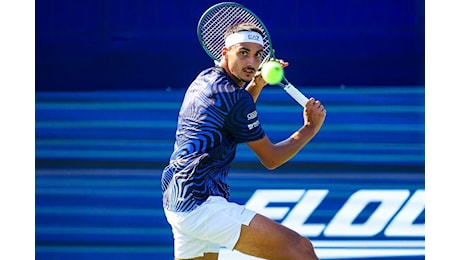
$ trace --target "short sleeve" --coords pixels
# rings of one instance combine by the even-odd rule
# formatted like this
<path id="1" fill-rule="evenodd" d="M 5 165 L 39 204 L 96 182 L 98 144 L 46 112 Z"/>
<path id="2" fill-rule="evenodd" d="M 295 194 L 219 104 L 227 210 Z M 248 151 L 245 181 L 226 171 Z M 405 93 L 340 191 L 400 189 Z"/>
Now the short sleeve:
<path id="1" fill-rule="evenodd" d="M 237 143 L 241 143 L 259 140 L 259 139 L 263 138 L 265 134 L 259 120 L 255 104 L 250 94 L 244 91 L 237 103 L 233 107 L 227 117 L 225 124 L 225 128 L 232 136 Z"/>

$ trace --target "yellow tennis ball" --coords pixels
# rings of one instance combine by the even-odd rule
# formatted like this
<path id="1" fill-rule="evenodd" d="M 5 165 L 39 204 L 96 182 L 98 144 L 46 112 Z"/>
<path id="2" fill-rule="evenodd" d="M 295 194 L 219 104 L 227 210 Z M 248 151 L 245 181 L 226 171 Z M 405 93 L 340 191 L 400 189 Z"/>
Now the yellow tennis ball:
<path id="1" fill-rule="evenodd" d="M 276 61 L 269 61 L 262 66 L 261 74 L 263 78 L 268 84 L 273 85 L 280 83 L 283 78 L 284 74 L 284 70 L 280 63 Z"/>

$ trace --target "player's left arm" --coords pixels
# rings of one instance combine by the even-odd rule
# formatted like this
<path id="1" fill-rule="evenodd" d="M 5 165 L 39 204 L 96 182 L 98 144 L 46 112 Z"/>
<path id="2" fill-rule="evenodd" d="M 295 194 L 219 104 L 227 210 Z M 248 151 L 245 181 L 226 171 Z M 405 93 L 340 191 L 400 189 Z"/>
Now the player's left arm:
<path id="1" fill-rule="evenodd" d="M 292 134 L 286 139 L 274 144 L 271 141 L 266 134 L 262 139 L 246 143 L 257 156 L 262 164 L 268 169 L 274 169 L 282 165 L 296 155 L 306 144 L 310 142 L 319 131 L 323 124 L 326 115 L 326 111 L 322 103 L 311 97 L 304 109 L 304 125 L 298 130 Z"/>

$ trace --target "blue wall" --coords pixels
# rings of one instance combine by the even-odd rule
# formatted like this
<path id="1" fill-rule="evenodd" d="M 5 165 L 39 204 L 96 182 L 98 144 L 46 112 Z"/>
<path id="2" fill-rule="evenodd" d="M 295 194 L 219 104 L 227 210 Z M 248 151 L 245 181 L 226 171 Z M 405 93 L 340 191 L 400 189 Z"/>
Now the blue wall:
<path id="1" fill-rule="evenodd" d="M 36 91 L 59 90 L 131 89 L 146 89 L 185 88 L 200 70 L 212 64 L 197 41 L 196 26 L 202 12 L 217 1 L 183 1 L 97 0 L 36 0 Z M 359 0 L 337 1 L 312 0 L 308 1 L 281 1 L 269 5 L 264 1 L 253 1 L 241 2 L 261 17 L 270 30 L 277 56 L 291 62 L 287 74 L 290 80 L 299 85 L 318 86 L 322 85 L 337 86 L 342 84 L 359 86 L 424 85 L 424 1 L 408 0 L 389 0 L 381 1 Z"/>
<path id="2" fill-rule="evenodd" d="M 320 98 L 329 110 L 325 124 L 313 140 L 286 164 L 273 171 L 266 170 L 246 145 L 240 145 L 228 179 L 231 190 L 231 200 L 244 204 L 254 201 L 260 191 L 273 201 L 266 208 L 283 212 L 280 216 L 273 213 L 266 216 L 285 224 L 294 220 L 297 225 L 295 230 L 311 238 L 321 259 L 334 259 L 423 260 L 425 255 L 424 147 L 424 88 L 420 86 L 409 87 L 299 88 L 302 92 Z M 163 213 L 160 177 L 172 151 L 177 116 L 184 90 L 143 91 L 40 92 L 36 94 L 35 155 L 35 227 L 36 259 L 86 259 L 143 259 L 172 259 L 173 249 L 172 233 Z M 266 87 L 257 102 L 260 122 L 273 142 L 283 140 L 302 124 L 301 107 L 278 87 Z M 328 194 L 312 214 L 300 201 L 307 198 L 307 192 L 316 194 L 324 192 Z M 343 219 L 342 209 L 354 209 L 351 217 L 354 221 L 337 229 L 353 231 L 349 235 L 338 234 L 334 219 Z M 317 232 L 309 235 L 305 230 L 317 225 L 332 228 L 337 232 Z M 364 193 L 369 200 L 364 205 L 361 197 L 353 197 Z M 285 201 L 275 201 L 281 193 Z M 301 199 L 291 192 L 304 194 Z M 222 259 L 241 259 L 236 257 Z"/>
<path id="3" fill-rule="evenodd" d="M 185 90 L 157 91 L 136 91 L 42 92 L 36 93 L 35 116 L 35 149 L 36 167 L 119 167 L 164 167 L 172 151 L 177 123 L 177 117 Z M 323 170 L 342 171 L 348 168 L 354 171 L 361 169 L 376 171 L 393 171 L 424 172 L 424 98 L 425 92 L 422 86 L 376 88 L 371 87 L 319 88 L 298 88 L 305 94 L 319 98 L 327 108 L 328 114 L 324 125 L 313 141 L 287 163 L 298 167 L 315 168 Z M 282 141 L 302 124 L 301 107 L 279 87 L 269 85 L 261 94 L 257 103 L 260 120 L 265 131 L 273 142 Z M 247 146 L 241 144 L 234 165 L 241 165 L 262 168 L 260 162 Z"/>

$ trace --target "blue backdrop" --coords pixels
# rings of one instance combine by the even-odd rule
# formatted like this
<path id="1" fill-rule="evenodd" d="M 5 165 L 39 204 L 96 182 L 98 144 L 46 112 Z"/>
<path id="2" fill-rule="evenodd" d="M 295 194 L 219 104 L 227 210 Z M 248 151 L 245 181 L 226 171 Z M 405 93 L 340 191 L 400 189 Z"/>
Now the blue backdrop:
<path id="1" fill-rule="evenodd" d="M 84 0 L 36 0 L 36 87 L 37 91 L 52 90 L 135 89 L 185 88 L 200 70 L 212 64 L 197 40 L 196 27 L 201 14 L 210 6 L 219 1 Z M 310 1 L 241 1 L 262 19 L 270 30 L 277 56 L 291 62 L 287 74 L 290 80 L 299 85 L 372 85 L 376 86 L 397 85 L 424 85 L 424 1 L 412 0 L 389 0 L 381 1 L 359 0 L 314 0 Z"/>

